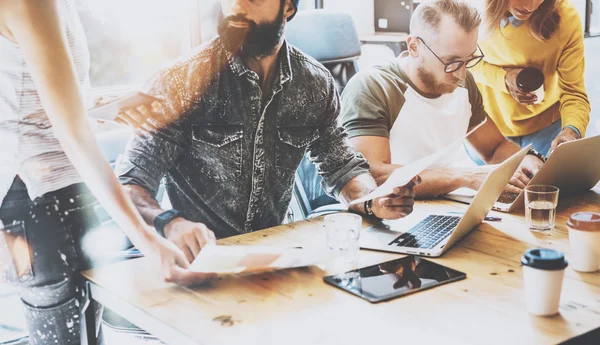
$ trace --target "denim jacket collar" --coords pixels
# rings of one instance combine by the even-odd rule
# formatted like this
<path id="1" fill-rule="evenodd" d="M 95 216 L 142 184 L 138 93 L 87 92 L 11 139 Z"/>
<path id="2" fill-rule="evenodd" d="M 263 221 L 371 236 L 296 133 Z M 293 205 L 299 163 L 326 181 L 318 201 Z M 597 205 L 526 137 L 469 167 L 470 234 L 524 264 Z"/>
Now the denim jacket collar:
<path id="1" fill-rule="evenodd" d="M 276 88 L 280 88 L 286 83 L 293 79 L 293 75 L 291 67 L 290 59 L 290 55 L 288 47 L 287 41 L 284 41 L 280 50 L 278 59 L 279 69 L 279 84 L 273 86 Z M 234 55 L 229 52 L 226 52 L 227 57 L 229 65 L 233 72 L 238 76 L 243 76 L 247 74 L 254 76 L 255 74 L 247 67 L 242 58 L 238 55 Z"/>

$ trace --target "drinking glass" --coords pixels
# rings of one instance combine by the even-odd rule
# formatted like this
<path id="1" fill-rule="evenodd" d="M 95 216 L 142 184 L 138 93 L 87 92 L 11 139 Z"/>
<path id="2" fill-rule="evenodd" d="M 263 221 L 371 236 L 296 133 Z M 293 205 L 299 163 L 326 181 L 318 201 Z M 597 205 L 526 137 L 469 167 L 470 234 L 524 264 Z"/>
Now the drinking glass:
<path id="1" fill-rule="evenodd" d="M 559 191 L 558 187 L 547 185 L 533 185 L 525 187 L 525 203 L 526 221 L 530 231 L 545 232 L 554 230 L 555 222 L 556 208 L 558 203 Z"/>
<path id="2" fill-rule="evenodd" d="M 348 213 L 339 213 L 337 214 L 327 215 L 324 220 L 323 226 L 327 235 L 327 245 L 329 253 L 329 258 L 327 268 L 327 275 L 334 275 L 345 274 L 348 275 L 358 275 L 354 273 L 347 274 L 345 273 L 358 268 L 359 248 L 359 237 L 362 226 L 362 219 L 359 215 Z"/>

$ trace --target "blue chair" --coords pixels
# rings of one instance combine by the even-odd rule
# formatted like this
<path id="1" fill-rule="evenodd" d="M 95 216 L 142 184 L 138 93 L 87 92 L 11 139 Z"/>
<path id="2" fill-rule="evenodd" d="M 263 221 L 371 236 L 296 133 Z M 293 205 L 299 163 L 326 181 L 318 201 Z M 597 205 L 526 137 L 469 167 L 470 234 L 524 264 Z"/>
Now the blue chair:
<path id="1" fill-rule="evenodd" d="M 361 45 L 357 30 L 351 17 L 343 13 L 329 12 L 325 10 L 314 10 L 310 11 L 301 11 L 297 13 L 293 20 L 289 22 L 286 34 L 286 41 L 323 64 L 332 74 L 339 92 L 342 93 L 344 88 L 351 77 L 355 75 L 358 69 L 357 61 L 361 55 Z"/>
<path id="2" fill-rule="evenodd" d="M 357 61 L 361 55 L 361 46 L 357 31 L 352 19 L 348 14 L 330 12 L 323 10 L 315 10 L 313 11 L 300 11 L 289 24 L 286 34 L 287 42 L 323 64 L 332 73 L 338 92 L 341 94 L 349 80 L 358 72 Z M 301 162 L 296 173 L 294 189 L 294 196 L 298 203 L 302 214 L 302 218 L 298 217 L 293 220 L 299 220 L 347 209 L 341 203 L 327 195 L 321 186 L 322 178 L 318 174 L 313 164 L 305 157 Z"/>

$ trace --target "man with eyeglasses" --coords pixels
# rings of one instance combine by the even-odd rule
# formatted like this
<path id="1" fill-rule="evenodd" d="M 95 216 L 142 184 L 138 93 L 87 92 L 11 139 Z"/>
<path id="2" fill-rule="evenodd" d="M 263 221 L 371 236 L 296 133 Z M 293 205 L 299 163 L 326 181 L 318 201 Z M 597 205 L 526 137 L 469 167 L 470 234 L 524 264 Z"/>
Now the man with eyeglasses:
<path id="1" fill-rule="evenodd" d="M 371 172 L 379 184 L 385 181 L 395 169 L 433 153 L 454 143 L 487 118 L 482 102 L 482 97 L 471 74 L 467 70 L 481 61 L 484 55 L 477 43 L 479 26 L 481 18 L 476 9 L 466 2 L 458 0 L 435 0 L 421 3 L 412 15 L 410 26 L 411 33 L 407 40 L 408 50 L 386 65 L 361 72 L 350 81 L 342 96 L 342 122 L 354 148 L 367 158 L 371 167 Z M 478 190 L 490 171 L 487 167 L 459 167 L 453 166 L 461 150 L 457 150 L 420 175 L 424 181 L 415 189 L 417 196 L 423 198 L 445 194 L 464 187 Z M 480 154 L 487 164 L 500 163 L 518 151 L 519 147 L 505 138 L 491 119 L 467 138 L 468 143 Z M 506 189 L 506 193 L 519 193 L 537 172 L 543 163 L 539 155 L 532 150 L 513 177 Z"/>

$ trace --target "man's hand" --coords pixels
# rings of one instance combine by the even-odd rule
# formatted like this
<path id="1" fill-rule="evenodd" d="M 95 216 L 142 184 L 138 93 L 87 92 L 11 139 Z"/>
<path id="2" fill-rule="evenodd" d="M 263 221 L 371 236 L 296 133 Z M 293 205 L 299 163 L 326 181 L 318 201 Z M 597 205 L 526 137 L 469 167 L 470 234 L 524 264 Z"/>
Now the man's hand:
<path id="1" fill-rule="evenodd" d="M 518 169 L 516 170 L 505 190 L 505 192 L 509 193 L 520 194 L 524 188 L 528 185 L 531 180 L 539 171 L 543 165 L 543 161 L 539 158 L 533 155 L 528 154 L 524 159 Z"/>
<path id="2" fill-rule="evenodd" d="M 415 194 L 414 187 L 421 183 L 421 178 L 417 175 L 413 180 L 403 187 L 396 187 L 393 193 L 384 197 L 378 198 L 373 200 L 373 204 L 372 206 L 374 215 L 382 219 L 397 219 L 405 217 L 410 214 L 413 210 Z"/>
<path id="3" fill-rule="evenodd" d="M 134 107 L 121 108 L 115 119 L 115 122 L 135 128 L 139 128 L 145 123 L 152 128 L 155 129 L 151 124 L 147 122 L 148 118 L 160 119 L 160 115 L 158 115 L 163 105 L 159 102 L 155 101 L 147 104 L 145 102 Z M 116 94 L 115 96 L 101 97 L 103 96 L 97 98 L 95 104 L 97 107 L 111 102 L 120 97 Z M 98 122 L 105 123 L 104 119 L 98 119 Z"/>
<path id="4" fill-rule="evenodd" d="M 564 128 L 554 140 L 551 145 L 550 153 L 554 151 L 559 145 L 563 143 L 580 139 L 579 135 L 572 129 L 570 128 Z"/>
<path id="5" fill-rule="evenodd" d="M 181 250 L 173 243 L 161 237 L 157 234 L 150 245 L 153 249 L 154 256 L 160 259 L 163 277 L 166 282 L 172 282 L 180 285 L 187 286 L 202 284 L 208 280 L 216 278 L 216 274 L 191 272 L 189 269 L 190 263 L 186 258 Z"/>
<path id="6" fill-rule="evenodd" d="M 161 107 L 161 103 L 154 101 L 150 106 L 142 104 L 135 107 L 121 109 L 115 121 L 115 122 L 127 125 L 136 129 L 146 125 L 155 130 L 157 129 L 147 120 L 152 118 L 160 122 L 160 117 L 159 112 Z"/>
<path id="7" fill-rule="evenodd" d="M 495 166 L 493 165 L 485 165 L 483 166 L 479 166 L 471 168 L 466 168 L 463 170 L 461 170 L 463 181 L 463 186 L 473 190 L 478 191 L 489 174 Z"/>
<path id="8" fill-rule="evenodd" d="M 507 72 L 505 76 L 505 84 L 508 91 L 511 95 L 518 103 L 526 105 L 533 105 L 538 99 L 534 92 L 526 93 L 520 90 L 517 86 L 516 80 L 519 73 L 524 68 L 504 68 Z"/>
<path id="9" fill-rule="evenodd" d="M 186 258 L 189 262 L 193 261 L 203 247 L 208 244 L 216 244 L 216 239 L 215 234 L 202 223 L 195 223 L 180 217 L 175 219 L 168 223 L 164 230 L 166 239 L 177 245 L 183 252 Z"/>

